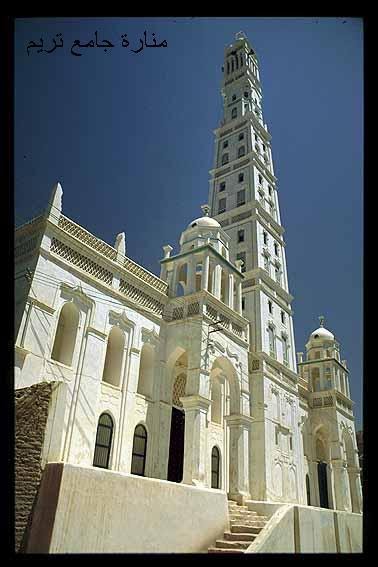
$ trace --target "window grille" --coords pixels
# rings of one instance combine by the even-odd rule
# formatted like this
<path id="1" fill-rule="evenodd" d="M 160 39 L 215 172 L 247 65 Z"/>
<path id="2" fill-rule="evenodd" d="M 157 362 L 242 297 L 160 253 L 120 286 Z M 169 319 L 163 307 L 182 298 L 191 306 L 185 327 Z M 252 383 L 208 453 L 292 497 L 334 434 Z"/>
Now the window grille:
<path id="1" fill-rule="evenodd" d="M 98 423 L 95 446 L 93 465 L 94 466 L 102 468 L 109 468 L 109 464 L 111 448 L 113 433 L 113 421 L 110 415 L 105 413 L 100 416 Z"/>
<path id="2" fill-rule="evenodd" d="M 132 453 L 131 474 L 135 474 L 140 476 L 144 476 L 145 472 L 146 451 L 147 447 L 147 431 L 143 425 L 139 424 L 135 428 Z"/>
<path id="3" fill-rule="evenodd" d="M 186 375 L 184 374 L 180 374 L 180 375 L 176 377 L 173 388 L 172 401 L 172 405 L 178 407 L 183 408 L 183 405 L 181 401 L 180 402 L 180 397 L 184 397 L 185 395 L 186 383 Z"/>
<path id="4" fill-rule="evenodd" d="M 211 459 L 212 464 L 211 465 L 211 487 L 216 489 L 220 488 L 220 454 L 219 450 L 215 445 L 212 450 Z"/>

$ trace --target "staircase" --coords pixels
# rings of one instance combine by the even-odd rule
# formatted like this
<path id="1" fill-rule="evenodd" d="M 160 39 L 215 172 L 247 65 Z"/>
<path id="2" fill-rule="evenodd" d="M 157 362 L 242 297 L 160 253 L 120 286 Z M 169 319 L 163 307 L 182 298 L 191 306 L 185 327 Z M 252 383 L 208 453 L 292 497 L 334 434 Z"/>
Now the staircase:
<path id="1" fill-rule="evenodd" d="M 248 506 L 239 505 L 233 501 L 228 501 L 230 524 L 230 531 L 224 532 L 224 538 L 216 540 L 214 547 L 208 547 L 208 553 L 243 553 L 254 540 L 268 521 L 268 517 L 257 514 L 257 512 L 248 510 Z"/>

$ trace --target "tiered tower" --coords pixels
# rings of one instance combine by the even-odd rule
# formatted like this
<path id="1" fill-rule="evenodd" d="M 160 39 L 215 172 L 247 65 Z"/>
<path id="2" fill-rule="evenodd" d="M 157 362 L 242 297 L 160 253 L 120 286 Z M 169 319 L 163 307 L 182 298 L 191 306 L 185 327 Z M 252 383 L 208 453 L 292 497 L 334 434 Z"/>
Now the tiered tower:
<path id="1" fill-rule="evenodd" d="M 253 431 L 255 445 L 252 449 L 251 464 L 255 479 L 260 481 L 250 487 L 254 498 L 305 498 L 299 463 L 302 458 L 299 441 L 298 418 L 299 413 L 294 338 L 291 303 L 293 297 L 289 294 L 285 254 L 284 229 L 281 224 L 278 199 L 277 180 L 274 174 L 270 135 L 263 119 L 262 106 L 262 94 L 257 56 L 244 34 L 239 31 L 234 42 L 225 49 L 222 89 L 224 115 L 219 128 L 215 129 L 215 152 L 214 167 L 211 171 L 209 202 L 212 217 L 216 218 L 230 238 L 229 247 L 231 261 L 242 260 L 245 278 L 242 293 L 242 313 L 250 322 L 251 353 L 250 364 L 253 398 L 252 409 L 255 420 Z M 260 462 L 256 462 L 256 444 L 261 451 L 259 456 Z"/>

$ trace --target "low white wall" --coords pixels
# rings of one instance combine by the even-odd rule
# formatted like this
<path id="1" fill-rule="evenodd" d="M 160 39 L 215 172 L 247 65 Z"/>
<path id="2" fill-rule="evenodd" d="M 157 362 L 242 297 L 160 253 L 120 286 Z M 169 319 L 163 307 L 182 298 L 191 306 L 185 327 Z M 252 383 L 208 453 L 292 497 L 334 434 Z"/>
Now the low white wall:
<path id="1" fill-rule="evenodd" d="M 101 552 L 130 553 L 184 553 L 201 551 L 212 545 L 228 527 L 228 515 L 227 496 L 225 492 L 196 487 L 89 467 L 84 467 L 67 464 L 59 465 L 63 467 L 56 510 L 49 549 L 49 553 L 97 553 Z M 50 464 L 46 467 L 57 466 L 57 464 Z M 37 503 L 40 510 L 43 503 Z"/>
<path id="2" fill-rule="evenodd" d="M 289 504 L 285 505 L 274 505 L 262 502 L 248 501 L 248 508 L 266 516 L 271 516 L 267 524 L 248 548 L 245 553 L 334 553 L 342 552 L 357 553 L 362 551 L 362 515 L 345 512 L 313 507 Z M 280 507 L 274 511 L 274 506 Z"/>
<path id="3" fill-rule="evenodd" d="M 296 527 L 299 539 L 299 546 L 300 552 L 316 553 L 320 552 L 331 553 L 337 551 L 335 528 L 334 527 L 334 511 L 325 509 L 309 507 L 296 506 L 298 515 L 296 520 Z"/>
<path id="4" fill-rule="evenodd" d="M 337 522 L 337 528 L 339 544 L 339 551 L 344 553 L 359 552 L 363 552 L 363 527 L 362 516 L 359 514 L 343 512 L 336 513 L 335 526 Z"/>
<path id="5" fill-rule="evenodd" d="M 254 542 L 247 548 L 246 553 L 295 553 L 294 523 L 294 505 L 281 505 L 260 533 Z"/>

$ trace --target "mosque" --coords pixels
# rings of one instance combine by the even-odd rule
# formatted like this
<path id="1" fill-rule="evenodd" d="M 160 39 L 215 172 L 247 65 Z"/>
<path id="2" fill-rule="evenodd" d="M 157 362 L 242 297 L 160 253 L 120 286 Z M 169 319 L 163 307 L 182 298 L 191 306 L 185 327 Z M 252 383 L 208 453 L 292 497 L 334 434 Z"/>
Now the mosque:
<path id="1" fill-rule="evenodd" d="M 63 214 L 63 189 L 57 182 L 46 211 L 15 230 L 15 276 L 16 501 L 16 550 L 23 552 L 169 552 L 186 552 L 357 551 L 361 548 L 362 496 L 358 455 L 347 363 L 341 356 L 339 342 L 320 317 L 320 327 L 309 334 L 305 353 L 296 352 L 285 253 L 284 229 L 280 219 L 277 179 L 274 174 L 270 135 L 262 111 L 258 58 L 246 36 L 240 32 L 225 50 L 222 85 L 224 118 L 215 132 L 215 151 L 208 201 L 202 208 L 202 216 L 190 221 L 180 236 L 178 253 L 170 244 L 164 245 L 159 278 L 127 256 L 125 233 L 118 234 L 112 247 Z"/>

